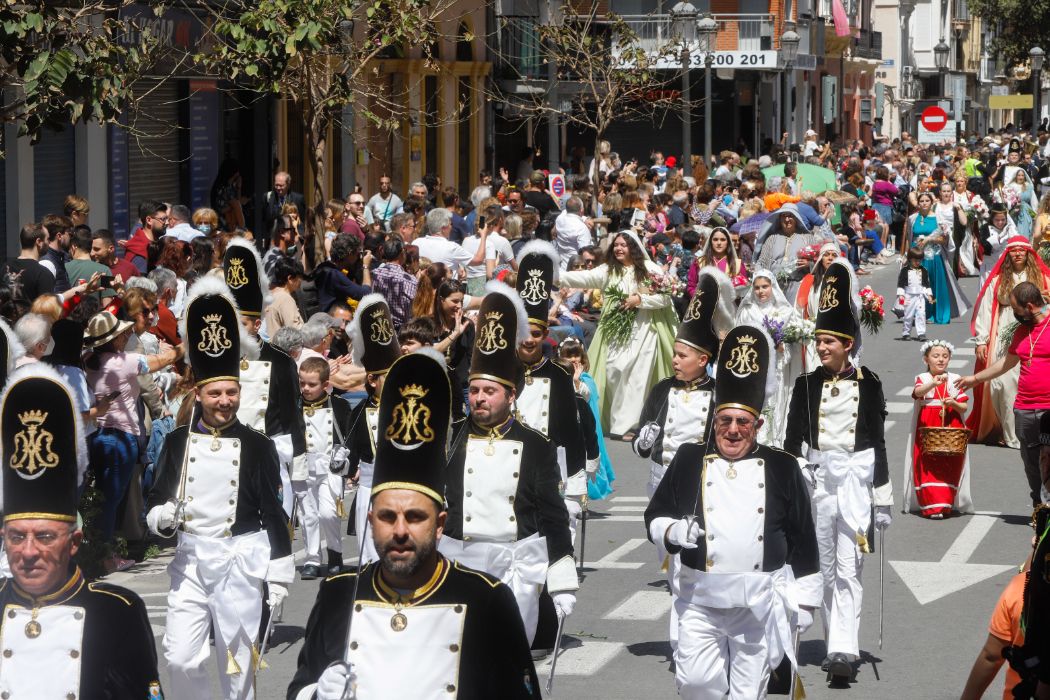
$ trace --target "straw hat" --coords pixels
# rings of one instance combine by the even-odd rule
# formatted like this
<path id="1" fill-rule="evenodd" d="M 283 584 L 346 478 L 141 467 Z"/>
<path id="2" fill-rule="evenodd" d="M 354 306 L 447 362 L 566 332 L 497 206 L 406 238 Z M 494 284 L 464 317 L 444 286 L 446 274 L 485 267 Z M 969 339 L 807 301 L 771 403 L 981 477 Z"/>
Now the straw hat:
<path id="1" fill-rule="evenodd" d="M 125 321 L 119 321 L 111 312 L 103 311 L 96 314 L 90 318 L 84 336 L 85 347 L 92 349 L 108 343 L 133 326 L 133 322 Z"/>

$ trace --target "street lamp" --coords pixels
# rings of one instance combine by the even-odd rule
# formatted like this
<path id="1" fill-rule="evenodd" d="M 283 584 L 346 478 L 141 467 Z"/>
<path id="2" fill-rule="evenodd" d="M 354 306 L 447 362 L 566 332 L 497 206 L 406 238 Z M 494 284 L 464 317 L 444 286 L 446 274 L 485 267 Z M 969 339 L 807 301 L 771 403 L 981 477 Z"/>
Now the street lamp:
<path id="1" fill-rule="evenodd" d="M 697 30 L 699 38 L 699 48 L 704 55 L 705 71 L 705 168 L 709 168 L 711 164 L 712 150 L 712 92 L 711 69 L 714 59 L 718 29 L 718 23 L 709 15 L 705 15 L 697 24 Z"/>
<path id="2" fill-rule="evenodd" d="M 1037 133 L 1038 125 L 1040 120 L 1041 84 L 1041 70 L 1045 54 L 1041 47 L 1035 46 L 1029 52 L 1033 84 L 1033 104 L 1032 127 L 1033 133 Z"/>
<path id="3" fill-rule="evenodd" d="M 696 38 L 697 24 L 697 10 L 692 4 L 686 1 L 682 1 L 675 4 L 671 9 L 671 30 L 673 38 L 681 42 L 682 90 L 682 144 L 683 162 L 688 163 L 691 156 L 692 145 L 691 140 L 691 96 L 690 91 L 691 49 Z"/>
<path id="4" fill-rule="evenodd" d="M 790 132 L 790 112 L 791 106 L 788 97 L 788 76 L 792 69 L 797 56 L 801 38 L 795 29 L 795 22 L 789 20 L 784 22 L 785 29 L 781 37 L 781 56 L 784 66 L 782 80 L 783 87 L 781 112 L 783 116 L 783 131 Z"/>
<path id="5" fill-rule="evenodd" d="M 939 42 L 933 49 L 935 65 L 942 77 L 941 84 L 941 97 L 945 96 L 947 92 L 946 85 L 946 78 L 948 66 L 948 61 L 950 52 L 950 48 L 946 43 L 942 36 Z"/>

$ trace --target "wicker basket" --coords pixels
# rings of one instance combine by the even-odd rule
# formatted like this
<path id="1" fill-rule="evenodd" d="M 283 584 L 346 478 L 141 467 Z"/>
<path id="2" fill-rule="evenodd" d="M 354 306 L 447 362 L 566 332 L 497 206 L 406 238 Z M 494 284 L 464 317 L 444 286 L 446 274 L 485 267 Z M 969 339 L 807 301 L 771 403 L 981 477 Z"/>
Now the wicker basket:
<path id="1" fill-rule="evenodd" d="M 963 456 L 966 452 L 971 432 L 968 428 L 945 427 L 934 427 L 919 428 L 919 436 L 921 448 L 924 454 L 943 456 Z"/>

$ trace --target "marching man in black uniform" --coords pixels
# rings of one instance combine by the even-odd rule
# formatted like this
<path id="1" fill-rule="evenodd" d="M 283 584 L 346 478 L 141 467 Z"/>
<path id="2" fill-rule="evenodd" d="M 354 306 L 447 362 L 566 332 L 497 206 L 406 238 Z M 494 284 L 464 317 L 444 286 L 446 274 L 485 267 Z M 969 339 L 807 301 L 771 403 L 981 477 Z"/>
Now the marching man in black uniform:
<path id="1" fill-rule="evenodd" d="M 804 473 L 812 489 L 812 505 L 823 578 L 823 615 L 828 654 L 823 666 L 837 686 L 853 677 L 852 663 L 859 655 L 859 627 L 863 589 L 861 584 L 862 554 L 872 551 L 870 538 L 873 504 L 875 508 L 874 526 L 884 530 L 891 522 L 892 493 L 884 439 L 885 401 L 881 383 L 874 371 L 851 363 L 860 351 L 860 304 L 858 284 L 851 266 L 844 260 L 836 260 L 825 272 L 815 325 L 815 344 L 822 367 L 797 378 L 791 398 L 784 449 L 805 460 Z"/>
<path id="2" fill-rule="evenodd" d="M 541 588 L 546 584 L 559 618 L 572 614 L 578 584 L 566 508 L 558 488 L 560 478 L 554 443 L 512 416 L 511 409 L 522 380 L 522 368 L 514 347 L 527 330 L 527 319 L 519 296 L 505 284 L 489 281 L 478 317 L 479 328 L 469 371 L 470 416 L 456 427 L 447 475 L 446 493 L 448 516 L 439 550 L 448 557 L 499 578 L 514 591 L 530 645 L 536 633 Z M 575 402 L 570 394 L 570 405 L 575 411 Z"/>
<path id="3" fill-rule="evenodd" d="M 545 357 L 543 347 L 548 335 L 548 323 L 551 290 L 555 282 L 555 271 L 559 269 L 558 255 L 553 245 L 543 240 L 533 240 L 526 244 L 518 254 L 517 291 L 523 301 L 528 320 L 528 335 L 518 344 L 518 356 L 525 367 L 525 380 L 515 400 L 515 409 L 522 422 L 551 440 L 556 448 L 573 538 L 575 540 L 575 522 L 582 510 L 580 500 L 586 496 L 588 475 L 597 474 L 598 459 L 587 460 L 586 448 L 572 376 L 565 368 Z"/>
<path id="4" fill-rule="evenodd" d="M 158 458 L 155 483 L 147 501 L 147 524 L 153 533 L 168 537 L 178 533 L 177 551 L 169 569 L 172 577 L 163 647 L 170 674 L 170 693 L 173 698 L 210 698 L 210 684 L 206 665 L 209 657 L 209 628 L 213 626 L 223 698 L 237 700 L 254 697 L 253 680 L 258 663 L 257 641 L 262 613 L 264 581 L 268 588 L 267 603 L 271 611 L 285 599 L 294 574 L 287 517 L 282 509 L 280 467 L 273 441 L 237 420 L 240 391 L 238 376 L 241 359 L 238 312 L 220 281 L 205 277 L 191 288 L 182 330 L 196 383 L 194 413 L 189 426 L 180 426 L 168 435 Z"/>
<path id="5" fill-rule="evenodd" d="M 451 392 L 443 358 L 422 350 L 397 360 L 390 369 L 381 395 L 379 429 L 383 438 L 377 446 L 369 529 L 381 558 L 354 574 L 343 574 L 324 580 L 310 616 L 296 674 L 287 692 L 288 700 L 524 700 L 540 694 L 522 623 L 511 591 L 496 579 L 443 557 L 437 550 L 447 516 L 443 504 L 447 438 L 451 409 Z"/>
<path id="6" fill-rule="evenodd" d="M 378 561 L 378 556 L 371 538 L 366 531 L 377 439 L 378 417 L 378 404 L 386 373 L 401 354 L 401 348 L 393 327 L 389 308 L 382 294 L 369 294 L 361 300 L 351 323 L 350 332 L 354 364 L 366 370 L 366 389 L 369 397 L 355 406 L 350 417 L 349 458 L 347 469 L 350 476 L 357 475 L 357 490 L 354 513 L 354 532 L 361 544 L 360 551 L 363 561 Z"/>
<path id="7" fill-rule="evenodd" d="M 270 437 L 275 443 L 281 466 L 283 510 L 291 517 L 293 505 L 291 471 L 301 472 L 306 453 L 305 430 L 297 368 L 293 359 L 271 343 L 263 341 L 258 336 L 262 321 L 262 313 L 270 301 L 269 284 L 260 255 L 252 243 L 239 237 L 230 240 L 223 258 L 224 280 L 238 306 L 242 324 L 252 340 L 242 343 L 243 355 L 240 370 L 241 398 L 237 416 L 241 423 Z"/>
<path id="8" fill-rule="evenodd" d="M 674 656 L 678 694 L 687 700 L 752 700 L 765 697 L 771 672 L 785 657 L 794 665 L 794 635 L 812 623 L 812 610 L 820 601 L 819 563 L 806 483 L 792 455 L 756 442 L 764 402 L 773 393 L 772 342 L 763 330 L 745 325 L 732 329 L 722 343 L 718 359 L 712 439 L 706 444 L 682 444 L 646 510 L 645 521 L 651 542 L 662 541 L 668 552 L 681 554 L 680 593 L 675 603 L 679 616 L 679 642 Z"/>
<path id="9" fill-rule="evenodd" d="M 734 298 L 732 284 L 726 275 L 716 268 L 705 267 L 701 269 L 696 292 L 686 310 L 676 338 L 672 363 L 674 375 L 662 380 L 653 387 L 643 407 L 639 422 L 640 428 L 631 446 L 638 456 L 650 459 L 650 474 L 646 493 L 651 499 L 680 446 L 685 444 L 706 442 L 714 405 L 714 382 L 707 372 L 708 366 L 717 356 L 721 338 L 733 325 L 732 303 Z M 678 596 L 677 575 L 680 564 L 676 556 L 667 559 L 668 580 L 672 595 Z M 677 615 L 672 607 L 670 618 L 670 641 L 673 648 L 677 646 L 678 624 Z M 663 562 L 668 556 L 661 539 L 655 542 L 659 561 Z"/>
<path id="10" fill-rule="evenodd" d="M 351 408 L 345 399 L 329 394 L 330 367 L 324 358 L 310 357 L 305 360 L 299 370 L 307 446 L 306 460 L 293 462 L 292 485 L 298 502 L 304 543 L 305 559 L 300 575 L 302 580 L 312 580 L 320 576 L 322 540 L 327 548 L 327 576 L 343 572 L 341 520 L 343 487 L 348 460 L 347 438 L 351 427 Z"/>
<path id="11" fill-rule="evenodd" d="M 73 560 L 84 538 L 77 524 L 78 487 L 86 470 L 88 458 L 82 426 L 71 388 L 58 374 L 40 362 L 13 372 L 0 404 L 0 431 L 2 435 L 4 542 L 11 567 L 10 578 L 0 579 L 0 650 L 0 698 L 69 698 L 95 700 L 161 697 L 155 645 L 145 606 L 133 591 L 105 583 L 87 583 Z"/>

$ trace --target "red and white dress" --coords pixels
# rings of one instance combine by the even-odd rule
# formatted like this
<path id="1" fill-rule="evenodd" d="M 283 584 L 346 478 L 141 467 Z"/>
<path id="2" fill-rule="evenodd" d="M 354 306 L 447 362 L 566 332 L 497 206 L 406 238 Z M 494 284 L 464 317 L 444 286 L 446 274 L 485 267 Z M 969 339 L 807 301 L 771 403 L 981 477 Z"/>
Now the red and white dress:
<path id="1" fill-rule="evenodd" d="M 929 391 L 923 398 L 916 400 L 912 426 L 905 454 L 904 510 L 917 513 L 924 517 L 974 512 L 969 489 L 969 467 L 968 452 L 960 456 L 947 456 L 924 454 L 918 438 L 918 429 L 925 427 L 964 427 L 963 417 L 954 409 L 944 408 L 943 399 L 950 398 L 962 403 L 969 398 L 954 386 L 959 375 L 949 372 L 947 381 Z M 929 371 L 916 376 L 914 388 L 933 381 Z M 942 409 L 947 412 L 943 419 L 941 413 Z"/>

